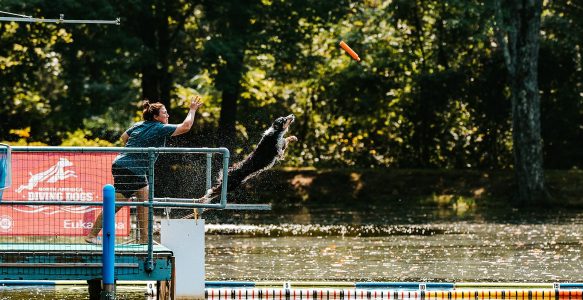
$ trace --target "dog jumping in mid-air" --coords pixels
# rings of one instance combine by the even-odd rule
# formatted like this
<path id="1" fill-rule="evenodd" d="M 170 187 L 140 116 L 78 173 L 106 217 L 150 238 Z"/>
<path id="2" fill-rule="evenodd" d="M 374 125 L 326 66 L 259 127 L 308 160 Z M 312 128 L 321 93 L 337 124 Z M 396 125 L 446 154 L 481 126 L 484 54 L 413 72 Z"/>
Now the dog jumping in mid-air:
<path id="1" fill-rule="evenodd" d="M 280 117 L 276 119 L 268 129 L 264 132 L 260 141 L 256 147 L 246 158 L 230 167 L 228 171 L 228 183 L 227 192 L 231 192 L 235 190 L 250 179 L 270 168 L 278 161 L 284 158 L 285 150 L 290 142 L 296 142 L 298 139 L 294 136 L 284 137 L 290 126 L 296 118 L 291 114 L 285 117 Z M 222 186 L 222 172 L 215 185 L 201 198 L 199 202 L 208 203 L 220 195 Z"/>

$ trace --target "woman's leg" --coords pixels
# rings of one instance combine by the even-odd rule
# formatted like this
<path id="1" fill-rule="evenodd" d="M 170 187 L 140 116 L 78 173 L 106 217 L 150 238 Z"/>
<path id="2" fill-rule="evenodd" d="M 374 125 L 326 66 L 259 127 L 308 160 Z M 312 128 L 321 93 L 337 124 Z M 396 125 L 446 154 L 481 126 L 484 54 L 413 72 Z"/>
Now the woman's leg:
<path id="1" fill-rule="evenodd" d="M 137 228 L 139 228 L 139 243 L 143 244 L 148 243 L 148 224 L 149 226 L 148 217 L 148 207 L 141 206 L 137 206 L 137 220 L 138 224 Z M 136 194 L 139 202 L 148 201 L 148 192 L 149 188 L 147 186 L 138 190 Z"/>
<path id="2" fill-rule="evenodd" d="M 86 241 L 97 237 L 102 228 L 103 224 L 102 225 L 103 220 L 103 216 L 102 215 L 103 211 L 101 211 L 97 217 L 94 223 L 90 232 L 85 238 Z M 115 211 L 116 214 L 122 207 L 123 206 L 116 206 Z"/>

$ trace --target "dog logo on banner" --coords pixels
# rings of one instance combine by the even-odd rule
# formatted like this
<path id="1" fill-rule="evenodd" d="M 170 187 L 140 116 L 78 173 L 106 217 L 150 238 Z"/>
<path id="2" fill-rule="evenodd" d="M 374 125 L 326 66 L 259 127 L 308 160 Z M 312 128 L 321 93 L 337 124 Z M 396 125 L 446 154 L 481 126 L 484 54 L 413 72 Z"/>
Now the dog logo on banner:
<path id="1" fill-rule="evenodd" d="M 28 198 L 29 201 L 90 201 L 91 196 L 86 196 L 87 193 L 79 193 L 80 188 L 67 188 L 45 187 L 34 189 L 40 185 L 50 185 L 71 178 L 76 178 L 78 177 L 74 170 L 67 170 L 75 165 L 67 158 L 60 157 L 58 161 L 52 166 L 46 170 L 35 174 L 31 173 L 27 183 L 21 185 L 14 191 L 19 194 L 27 190 L 28 195 L 23 195 L 24 198 Z M 83 214 L 98 209 L 91 206 L 47 206 L 39 205 L 31 206 L 27 205 L 25 209 L 14 207 L 15 210 L 28 213 L 37 213 L 41 212 L 48 215 L 64 212 Z M 80 199 L 79 195 L 82 195 Z"/>
<path id="2" fill-rule="evenodd" d="M 58 181 L 64 180 L 70 177 L 77 177 L 73 170 L 65 170 L 65 168 L 73 166 L 72 162 L 65 158 L 60 158 L 58 162 L 47 170 L 33 175 L 32 173 L 27 185 L 22 185 L 15 191 L 20 194 L 24 189 L 31 190 L 35 187 L 41 182 L 54 183 Z"/>

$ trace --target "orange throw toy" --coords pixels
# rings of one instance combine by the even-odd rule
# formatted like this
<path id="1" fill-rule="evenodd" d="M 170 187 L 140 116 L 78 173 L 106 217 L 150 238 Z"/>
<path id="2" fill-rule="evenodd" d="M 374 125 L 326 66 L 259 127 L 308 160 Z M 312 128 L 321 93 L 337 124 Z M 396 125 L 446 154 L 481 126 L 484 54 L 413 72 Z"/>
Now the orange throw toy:
<path id="1" fill-rule="evenodd" d="M 339 46 L 344 49 L 353 59 L 359 62 L 361 61 L 361 60 L 356 52 L 353 51 L 344 41 L 340 41 Z"/>

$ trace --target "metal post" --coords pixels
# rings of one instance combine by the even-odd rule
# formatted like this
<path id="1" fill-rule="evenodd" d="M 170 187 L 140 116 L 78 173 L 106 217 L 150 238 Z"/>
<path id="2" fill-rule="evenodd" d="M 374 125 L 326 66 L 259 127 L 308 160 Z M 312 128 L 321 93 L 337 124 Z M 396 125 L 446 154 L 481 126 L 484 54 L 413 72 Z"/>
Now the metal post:
<path id="1" fill-rule="evenodd" d="M 101 299 L 105 299 L 110 300 L 115 299 L 115 277 L 114 279 L 115 271 L 115 236 L 116 238 L 115 229 L 115 189 L 112 185 L 108 184 L 103 187 L 103 233 L 102 256 L 102 260 L 103 268 L 102 272 L 103 280 L 103 289 L 101 295 Z"/>
<path id="2" fill-rule="evenodd" d="M 154 173 L 155 163 L 156 157 L 155 148 L 151 147 L 148 148 L 149 158 L 149 165 L 148 184 L 149 188 L 148 195 L 148 233 L 148 248 L 147 259 L 145 268 L 147 272 L 151 272 L 153 269 L 153 234 L 154 212 L 152 204 L 154 197 Z"/>
<path id="3" fill-rule="evenodd" d="M 211 153 L 207 153 L 206 156 L 206 176 L 205 195 L 208 191 L 208 190 L 212 188 L 212 158 L 213 154 Z M 202 208 L 198 208 L 197 211 L 200 217 L 205 209 Z"/>
<path id="4" fill-rule="evenodd" d="M 210 189 L 212 186 L 212 153 L 207 153 L 206 156 L 206 190 Z"/>
<path id="5" fill-rule="evenodd" d="M 226 148 L 219 148 L 222 150 L 223 154 L 223 172 L 222 183 L 221 196 L 220 203 L 222 208 L 226 207 L 227 201 L 226 196 L 227 192 L 228 178 L 228 172 L 230 153 L 228 149 Z"/>

